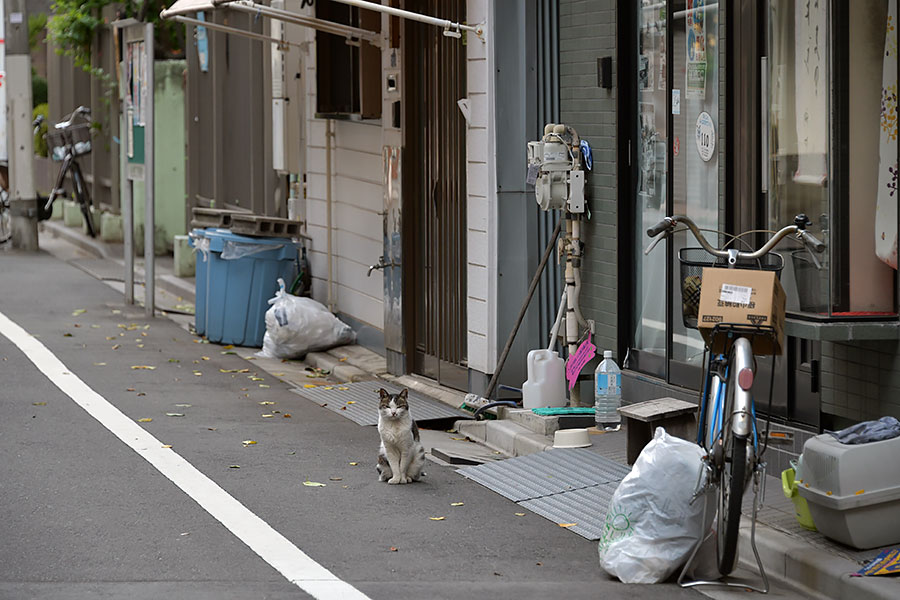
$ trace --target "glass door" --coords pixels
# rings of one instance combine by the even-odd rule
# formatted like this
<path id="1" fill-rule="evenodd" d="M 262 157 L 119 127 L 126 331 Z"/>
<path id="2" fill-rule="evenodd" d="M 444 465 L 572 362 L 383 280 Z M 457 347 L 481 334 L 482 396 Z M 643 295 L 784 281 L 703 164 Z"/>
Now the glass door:
<path id="1" fill-rule="evenodd" d="M 636 228 L 635 318 L 631 368 L 666 379 L 670 383 L 694 388 L 699 387 L 704 345 L 696 330 L 686 328 L 683 322 L 678 250 L 698 245 L 687 232 L 675 233 L 669 243 L 663 242 L 648 256 L 642 252 L 647 243 L 646 230 L 665 216 L 675 214 L 687 215 L 703 228 L 712 244 L 720 245 L 715 231 L 723 228 L 724 207 L 720 192 L 720 96 L 724 89 L 720 89 L 719 5 L 707 0 L 671 0 L 667 2 L 643 0 L 637 14 L 637 138 L 638 142 L 634 224 Z"/>

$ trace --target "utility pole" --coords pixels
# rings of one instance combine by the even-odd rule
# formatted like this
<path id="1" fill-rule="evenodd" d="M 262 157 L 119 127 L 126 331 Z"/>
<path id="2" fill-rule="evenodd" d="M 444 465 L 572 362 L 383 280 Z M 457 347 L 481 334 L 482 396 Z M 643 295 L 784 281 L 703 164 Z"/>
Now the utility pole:
<path id="1" fill-rule="evenodd" d="M 33 168 L 33 149 L 31 63 L 28 35 L 28 20 L 25 0 L 4 0 L 5 13 L 6 79 L 4 83 L 7 91 L 7 108 L 6 112 L 9 161 L 9 189 L 13 247 L 33 251 L 38 250 L 37 207 Z"/>

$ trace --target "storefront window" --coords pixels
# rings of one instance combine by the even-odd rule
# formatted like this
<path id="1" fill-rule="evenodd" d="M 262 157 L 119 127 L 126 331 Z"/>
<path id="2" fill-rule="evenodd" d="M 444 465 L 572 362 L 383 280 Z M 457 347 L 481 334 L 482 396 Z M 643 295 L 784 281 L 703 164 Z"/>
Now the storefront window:
<path id="1" fill-rule="evenodd" d="M 632 346 L 636 359 L 632 367 L 684 385 L 697 385 L 704 347 L 698 332 L 683 325 L 678 250 L 686 246 L 694 247 L 698 244 L 685 233 L 678 233 L 658 245 L 650 255 L 644 255 L 643 248 L 647 243 L 646 230 L 667 215 L 680 214 L 690 216 L 701 228 L 710 229 L 709 240 L 717 245 L 716 230 L 722 229 L 719 186 L 719 112 L 720 84 L 719 10 L 718 3 L 706 0 L 685 0 L 665 2 L 642 0 L 637 17 L 637 170 L 635 197 L 636 256 L 634 341 Z"/>
<path id="2" fill-rule="evenodd" d="M 806 213 L 812 221 L 811 232 L 828 244 L 826 253 L 817 257 L 823 268 L 817 270 L 810 252 L 786 241 L 779 249 L 786 258 L 782 281 L 788 295 L 788 311 L 811 318 L 842 318 L 881 317 L 895 314 L 894 272 L 897 266 L 897 70 L 896 3 L 885 0 L 861 0 L 851 3 L 833 3 L 822 0 L 770 0 L 768 58 L 768 164 L 767 173 L 769 228 L 774 230 L 791 222 L 795 214 Z"/>

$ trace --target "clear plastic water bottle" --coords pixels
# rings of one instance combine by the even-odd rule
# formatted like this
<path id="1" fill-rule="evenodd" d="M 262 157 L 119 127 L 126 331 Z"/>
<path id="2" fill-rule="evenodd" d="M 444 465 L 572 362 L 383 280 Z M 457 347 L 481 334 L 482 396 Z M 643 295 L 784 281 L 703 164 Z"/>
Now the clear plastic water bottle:
<path id="1" fill-rule="evenodd" d="M 595 405 L 595 419 L 597 428 L 602 430 L 611 431 L 619 430 L 621 423 L 621 416 L 617 411 L 621 403 L 621 371 L 612 356 L 612 352 L 607 349 L 604 353 L 604 358 L 597 367 L 594 374 L 595 387 L 594 391 Z"/>

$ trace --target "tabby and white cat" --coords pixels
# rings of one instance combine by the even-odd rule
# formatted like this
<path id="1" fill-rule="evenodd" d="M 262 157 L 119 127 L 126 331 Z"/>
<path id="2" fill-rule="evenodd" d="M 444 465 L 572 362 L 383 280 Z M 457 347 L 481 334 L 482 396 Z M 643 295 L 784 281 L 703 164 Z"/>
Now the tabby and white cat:
<path id="1" fill-rule="evenodd" d="M 389 394 L 385 389 L 379 389 L 380 400 L 378 426 L 381 441 L 376 468 L 379 474 L 379 480 L 391 484 L 404 484 L 419 480 L 425 460 L 424 449 L 421 443 L 417 425 L 410 415 L 407 398 L 409 390 L 405 389 L 398 394 Z"/>

